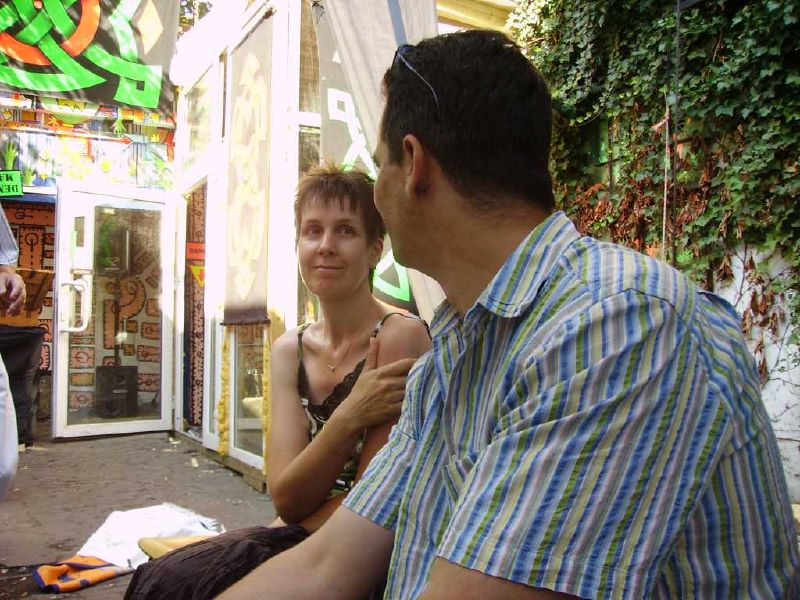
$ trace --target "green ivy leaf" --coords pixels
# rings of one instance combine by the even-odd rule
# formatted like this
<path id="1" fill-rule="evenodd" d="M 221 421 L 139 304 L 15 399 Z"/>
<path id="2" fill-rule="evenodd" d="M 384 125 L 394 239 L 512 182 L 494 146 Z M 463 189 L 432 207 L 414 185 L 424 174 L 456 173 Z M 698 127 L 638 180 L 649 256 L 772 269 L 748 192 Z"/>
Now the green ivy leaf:
<path id="1" fill-rule="evenodd" d="M 733 116 L 734 109 L 734 105 L 720 105 L 715 108 L 714 113 L 717 116 L 722 116 L 724 115 L 729 116 Z"/>

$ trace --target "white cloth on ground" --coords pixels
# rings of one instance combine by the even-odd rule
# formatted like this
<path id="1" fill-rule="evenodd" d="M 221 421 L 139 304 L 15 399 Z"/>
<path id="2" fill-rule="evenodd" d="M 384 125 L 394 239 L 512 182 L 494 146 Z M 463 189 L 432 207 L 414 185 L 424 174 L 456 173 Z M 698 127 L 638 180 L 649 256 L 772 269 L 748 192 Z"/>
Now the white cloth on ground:
<path id="1" fill-rule="evenodd" d="M 93 533 L 77 554 L 97 557 L 119 566 L 134 568 L 148 561 L 148 557 L 138 546 L 139 539 L 146 537 L 172 537 L 222 533 L 226 529 L 215 519 L 205 517 L 183 507 L 168 502 L 158 505 L 124 511 L 113 511 L 98 530 Z"/>

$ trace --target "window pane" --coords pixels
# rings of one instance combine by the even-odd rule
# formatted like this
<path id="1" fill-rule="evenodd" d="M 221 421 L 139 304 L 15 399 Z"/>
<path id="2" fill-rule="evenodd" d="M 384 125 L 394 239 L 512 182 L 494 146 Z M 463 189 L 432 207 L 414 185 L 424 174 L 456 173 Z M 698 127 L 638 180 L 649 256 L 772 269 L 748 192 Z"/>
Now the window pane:
<path id="1" fill-rule="evenodd" d="M 264 325 L 256 324 L 252 325 L 235 325 L 235 383 L 233 387 L 235 412 L 234 447 L 259 456 L 263 454 L 262 410 L 263 400 L 262 381 L 263 371 Z"/>

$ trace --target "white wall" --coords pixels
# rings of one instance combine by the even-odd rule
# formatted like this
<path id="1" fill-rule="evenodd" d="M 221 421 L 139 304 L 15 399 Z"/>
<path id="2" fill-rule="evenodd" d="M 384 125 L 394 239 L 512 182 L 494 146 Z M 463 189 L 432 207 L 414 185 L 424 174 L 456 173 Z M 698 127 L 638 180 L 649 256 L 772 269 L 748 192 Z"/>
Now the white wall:
<path id="1" fill-rule="evenodd" d="M 764 345 L 763 357 L 766 363 L 768 378 L 763 390 L 763 398 L 778 441 L 791 498 L 793 502 L 800 502 L 800 366 L 796 364 L 800 350 L 797 346 L 789 346 L 787 341 L 791 332 L 788 322 L 779 323 L 775 334 L 754 325 L 748 340 L 752 351 L 762 338 Z M 760 269 L 765 270 L 768 277 L 779 277 L 787 268 L 787 264 L 779 258 L 753 254 L 745 249 L 740 249 L 739 254 L 732 259 L 733 280 L 719 289 L 717 293 L 733 304 L 741 315 L 751 300 L 751 293 L 754 288 L 753 282 L 745 279 L 743 265 L 751 255 Z"/>

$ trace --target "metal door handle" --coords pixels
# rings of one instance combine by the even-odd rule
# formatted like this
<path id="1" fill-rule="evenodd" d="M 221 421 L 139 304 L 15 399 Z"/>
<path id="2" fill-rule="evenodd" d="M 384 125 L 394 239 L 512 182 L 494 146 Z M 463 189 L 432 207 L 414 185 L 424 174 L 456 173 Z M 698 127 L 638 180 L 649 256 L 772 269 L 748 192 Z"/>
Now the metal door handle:
<path id="1" fill-rule="evenodd" d="M 80 298 L 80 323 L 74 326 L 66 326 L 61 328 L 61 331 L 75 333 L 83 332 L 88 328 L 90 316 L 91 304 L 90 288 L 86 281 L 82 279 L 78 279 L 70 281 L 64 282 L 60 285 L 70 287 L 76 290 Z M 71 303 L 70 316 L 74 307 L 74 303 Z"/>

